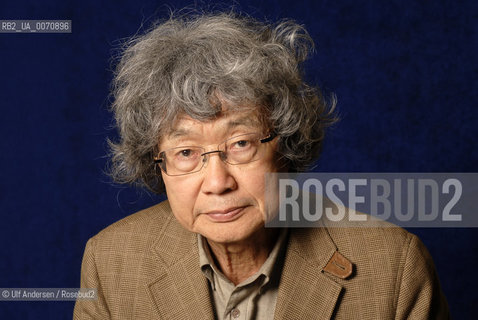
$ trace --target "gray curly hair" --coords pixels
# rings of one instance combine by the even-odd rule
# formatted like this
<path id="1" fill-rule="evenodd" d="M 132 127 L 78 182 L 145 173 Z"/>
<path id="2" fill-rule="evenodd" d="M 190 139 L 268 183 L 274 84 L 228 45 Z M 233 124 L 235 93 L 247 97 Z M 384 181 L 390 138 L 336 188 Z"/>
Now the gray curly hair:
<path id="1" fill-rule="evenodd" d="M 164 192 L 161 175 L 153 161 L 160 139 L 179 115 L 187 115 L 201 121 L 214 118 L 224 107 L 241 109 L 245 105 L 258 107 L 265 125 L 279 137 L 278 155 L 289 171 L 303 171 L 319 156 L 325 131 L 336 119 L 333 111 L 335 104 L 334 96 L 328 104 L 318 89 L 304 83 L 301 65 L 313 48 L 313 41 L 304 28 L 293 21 L 287 20 L 275 24 L 265 23 L 233 12 L 228 13 L 172 16 L 166 21 L 156 25 L 149 31 L 126 42 L 117 65 L 112 90 L 113 101 L 112 106 L 120 138 L 118 142 L 109 141 L 112 157 L 109 172 L 116 182 L 138 184 L 158 193 Z"/>

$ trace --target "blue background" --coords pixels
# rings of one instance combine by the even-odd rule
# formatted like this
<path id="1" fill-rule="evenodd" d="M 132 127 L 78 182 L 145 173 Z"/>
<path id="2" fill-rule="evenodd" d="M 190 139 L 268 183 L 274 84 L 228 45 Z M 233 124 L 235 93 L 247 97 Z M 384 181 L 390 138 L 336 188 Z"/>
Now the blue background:
<path id="1" fill-rule="evenodd" d="M 0 287 L 78 287 L 82 255 L 87 239 L 114 221 L 157 202 L 159 198 L 132 188 L 113 186 L 103 172 L 107 162 L 105 137 L 115 137 L 111 117 L 107 110 L 111 68 L 112 48 L 119 44 L 118 40 L 135 34 L 142 23 L 147 26 L 157 17 L 165 17 L 169 7 L 179 9 L 192 3 L 187 1 L 49 1 L 4 1 L 0 2 L 0 19 L 72 19 L 73 34 L 0 34 Z M 307 64 L 307 79 L 338 95 L 338 107 L 342 120 L 328 135 L 324 151 L 316 170 L 330 172 L 477 172 L 478 103 L 477 90 L 478 66 L 477 33 L 478 3 L 474 1 L 266 1 L 260 3 L 241 1 L 236 7 L 254 16 L 273 20 L 290 17 L 305 25 L 316 42 L 317 52 Z M 430 250 L 455 319 L 478 319 L 477 295 L 478 229 L 414 229 Z M 73 302 L 0 302 L 0 319 L 70 319 L 73 307 Z"/>

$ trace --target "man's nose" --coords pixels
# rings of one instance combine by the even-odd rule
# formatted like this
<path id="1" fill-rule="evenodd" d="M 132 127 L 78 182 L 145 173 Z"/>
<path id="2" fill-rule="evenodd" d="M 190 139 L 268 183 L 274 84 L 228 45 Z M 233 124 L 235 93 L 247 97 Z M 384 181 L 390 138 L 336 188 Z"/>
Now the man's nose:
<path id="1" fill-rule="evenodd" d="M 212 151 L 205 154 L 206 159 L 205 160 L 206 162 L 204 170 L 204 178 L 201 189 L 203 193 L 216 194 L 220 194 L 237 189 L 237 183 L 233 176 L 229 172 L 228 164 L 224 162 L 224 154 L 220 151 Z"/>

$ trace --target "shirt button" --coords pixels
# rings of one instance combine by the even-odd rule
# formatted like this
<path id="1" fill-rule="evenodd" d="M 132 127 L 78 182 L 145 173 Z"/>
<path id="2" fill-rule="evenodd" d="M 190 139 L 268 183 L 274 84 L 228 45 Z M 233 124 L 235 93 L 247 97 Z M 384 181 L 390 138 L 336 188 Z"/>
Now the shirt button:
<path id="1" fill-rule="evenodd" d="M 231 314 L 233 318 L 238 318 L 240 315 L 240 310 L 236 308 L 234 308 L 233 310 L 232 308 Z"/>

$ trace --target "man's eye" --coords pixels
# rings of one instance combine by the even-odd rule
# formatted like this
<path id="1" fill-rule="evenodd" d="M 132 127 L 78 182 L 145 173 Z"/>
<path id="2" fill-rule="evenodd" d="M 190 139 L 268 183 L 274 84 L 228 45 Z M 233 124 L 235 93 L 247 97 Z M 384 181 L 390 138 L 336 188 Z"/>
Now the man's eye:
<path id="1" fill-rule="evenodd" d="M 176 157 L 183 158 L 191 158 L 195 155 L 194 154 L 193 150 L 189 149 L 183 149 L 179 151 L 178 151 L 176 155 Z"/>
<path id="2" fill-rule="evenodd" d="M 236 142 L 235 142 L 233 146 L 233 147 L 242 148 L 248 147 L 250 145 L 250 141 L 246 140 L 241 140 Z"/>

